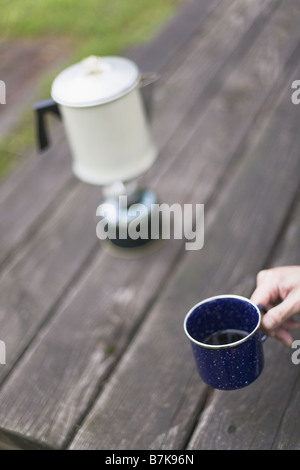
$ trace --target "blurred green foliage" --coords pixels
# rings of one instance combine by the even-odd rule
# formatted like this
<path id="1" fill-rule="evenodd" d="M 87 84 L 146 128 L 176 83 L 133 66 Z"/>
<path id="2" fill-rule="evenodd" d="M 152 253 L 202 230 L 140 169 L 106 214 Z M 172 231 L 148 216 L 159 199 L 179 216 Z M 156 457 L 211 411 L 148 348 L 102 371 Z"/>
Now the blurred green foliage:
<path id="1" fill-rule="evenodd" d="M 123 51 L 133 46 L 150 40 L 157 32 L 175 13 L 178 6 L 186 0 L 14 0 L 0 0 L 0 39 L 16 39 L 29 38 L 38 40 L 44 37 L 51 42 L 51 37 L 60 43 L 70 55 L 67 65 L 75 62 L 89 55 L 121 55 Z M 4 177 L 34 142 L 34 125 L 31 106 L 30 109 L 21 110 L 16 120 L 15 129 L 0 139 L 0 178 Z M 36 100 L 49 97 L 51 83 L 55 75 L 60 70 L 54 71 L 52 75 L 40 77 L 40 86 L 37 92 Z"/>
<path id="2" fill-rule="evenodd" d="M 174 11 L 181 0 L 49 0 L 0 0 L 0 38 L 59 36 L 73 42 L 77 55 L 81 57 L 92 53 L 100 55 L 118 54 L 128 46 L 148 40 Z"/>

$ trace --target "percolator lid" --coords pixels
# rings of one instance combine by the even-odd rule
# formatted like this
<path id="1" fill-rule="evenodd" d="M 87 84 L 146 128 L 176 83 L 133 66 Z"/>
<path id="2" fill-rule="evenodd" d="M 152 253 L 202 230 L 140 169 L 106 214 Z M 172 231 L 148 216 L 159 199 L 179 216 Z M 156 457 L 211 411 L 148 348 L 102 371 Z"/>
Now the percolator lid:
<path id="1" fill-rule="evenodd" d="M 139 70 L 136 64 L 127 58 L 117 57 L 101 57 L 91 56 L 67 68 L 58 75 L 53 82 L 51 92 L 52 98 L 58 103 L 66 106 L 75 107 L 86 107 L 99 105 L 116 99 L 124 95 L 136 86 L 140 78 Z"/>

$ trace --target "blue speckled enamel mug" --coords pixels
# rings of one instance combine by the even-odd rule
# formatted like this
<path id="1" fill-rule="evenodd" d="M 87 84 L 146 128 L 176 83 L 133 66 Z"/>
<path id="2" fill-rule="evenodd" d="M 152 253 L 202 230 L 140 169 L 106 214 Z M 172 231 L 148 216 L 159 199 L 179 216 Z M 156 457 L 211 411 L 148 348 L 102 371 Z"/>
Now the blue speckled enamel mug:
<path id="1" fill-rule="evenodd" d="M 220 295 L 203 300 L 194 306 L 187 314 L 184 321 L 184 330 L 191 343 L 197 366 L 200 376 L 204 382 L 214 388 L 224 390 L 232 390 L 241 388 L 250 384 L 259 377 L 263 369 L 264 363 L 263 347 L 262 342 L 267 338 L 260 328 L 261 320 L 261 310 L 266 310 L 261 306 L 257 306 L 244 297 L 233 295 Z"/>

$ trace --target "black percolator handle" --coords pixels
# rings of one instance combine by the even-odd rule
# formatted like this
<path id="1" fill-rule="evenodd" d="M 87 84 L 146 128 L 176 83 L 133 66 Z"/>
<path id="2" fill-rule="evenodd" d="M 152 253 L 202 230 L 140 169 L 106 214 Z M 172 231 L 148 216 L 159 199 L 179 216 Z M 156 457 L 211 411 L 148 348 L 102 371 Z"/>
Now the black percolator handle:
<path id="1" fill-rule="evenodd" d="M 38 140 L 39 148 L 41 150 L 48 148 L 49 142 L 45 117 L 46 113 L 51 113 L 55 115 L 61 119 L 61 114 L 58 106 L 56 102 L 51 99 L 47 99 L 49 100 L 40 101 L 34 104 L 34 109 L 36 113 L 37 136 Z"/>

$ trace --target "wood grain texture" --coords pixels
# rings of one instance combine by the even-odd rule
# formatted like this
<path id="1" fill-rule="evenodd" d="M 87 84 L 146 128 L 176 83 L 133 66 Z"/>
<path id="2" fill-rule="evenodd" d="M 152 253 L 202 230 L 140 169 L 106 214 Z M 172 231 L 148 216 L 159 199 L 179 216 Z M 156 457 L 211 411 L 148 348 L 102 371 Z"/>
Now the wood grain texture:
<path id="1" fill-rule="evenodd" d="M 43 214 L 47 218 L 47 212 L 55 206 L 55 199 L 63 196 L 63 189 L 68 190 L 68 185 L 72 179 L 71 170 L 71 158 L 69 149 L 61 126 L 57 126 L 51 140 L 55 143 L 54 147 L 36 158 L 26 158 L 26 162 L 9 177 L 7 181 L 1 183 L 0 192 L 0 264 L 8 257 L 15 248 L 21 244 L 24 238 L 29 238 L 36 228 L 38 218 L 41 225 Z M 128 55 L 134 59 L 140 67 L 144 68 L 150 66 L 150 70 L 157 71 L 161 69 L 162 64 L 167 67 L 175 53 L 180 51 L 206 17 L 221 0 L 215 0 L 208 3 L 204 1 L 190 1 L 167 27 L 151 42 L 145 46 L 134 51 L 128 51 Z M 5 66 L 6 76 L 1 77 L 13 86 L 14 81 L 20 79 L 13 74 L 11 57 L 2 54 L 3 60 L 7 59 Z M 29 52 L 33 57 L 36 52 L 32 45 Z M 22 65 L 22 76 L 27 72 Z M 30 49 L 30 44 L 26 43 L 25 50 Z M 33 71 L 37 64 L 32 62 Z M 5 42 L 0 45 L 5 50 Z M 37 153 L 33 149 L 31 153 Z M 15 49 L 18 51 L 17 43 Z"/>
<path id="2" fill-rule="evenodd" d="M 189 409 L 193 417 L 204 397 L 199 394 L 203 385 L 199 380 L 199 390 L 189 391 L 193 396 L 186 397 L 186 389 L 193 378 L 193 372 L 191 352 L 183 336 L 182 324 L 185 313 L 197 300 L 210 295 L 230 292 L 249 296 L 257 271 L 262 267 L 264 254 L 272 249 L 274 238 L 281 228 L 300 182 L 299 142 L 297 116 L 298 110 L 291 111 L 288 92 L 284 90 L 277 109 L 262 136 L 244 157 L 232 175 L 214 208 L 214 215 L 210 222 L 204 249 L 198 254 L 187 254 L 166 287 L 112 376 L 73 442 L 70 448 L 106 449 L 165 448 L 166 442 L 169 449 L 182 448 L 186 442 L 192 417 L 182 416 L 182 405 L 188 398 L 194 402 L 194 409 L 190 404 Z M 247 425 L 249 405 L 252 422 L 257 422 L 259 416 L 269 422 L 279 406 L 266 408 L 266 402 L 260 411 L 266 409 L 264 416 L 252 412 L 259 400 L 260 395 L 248 387 L 244 401 L 242 391 L 236 392 L 231 399 L 223 392 L 221 406 L 215 408 L 212 404 L 203 415 L 203 443 L 195 438 L 191 444 L 191 448 L 208 448 L 207 442 L 224 448 L 223 432 L 219 441 L 213 431 L 224 408 L 225 416 L 221 426 L 228 425 L 228 435 L 237 442 L 246 446 L 257 438 L 262 443 L 254 425 L 247 428 L 247 434 L 235 431 L 242 421 Z M 290 358 L 276 345 L 279 352 L 272 350 L 266 358 L 275 358 L 269 369 L 273 388 L 284 370 L 290 373 L 287 367 Z M 228 420 L 227 406 L 237 407 L 237 393 L 241 398 L 240 421 Z M 281 388 L 276 387 L 272 395 L 274 404 L 280 393 Z M 217 403 L 220 396 L 215 394 L 212 403 Z M 290 193 L 284 191 L 289 180 Z M 266 397 L 270 395 L 270 387 L 264 392 Z M 267 436 L 270 444 L 272 437 L 270 432 Z M 284 169 L 281 156 L 285 154 Z M 284 407 L 288 398 L 280 404 Z"/>
<path id="3" fill-rule="evenodd" d="M 219 5 L 201 26 L 183 50 L 180 50 L 168 68 L 168 73 L 162 74 L 158 84 L 158 89 L 154 96 L 154 109 L 157 115 L 152 124 L 152 130 L 157 142 L 162 146 L 181 129 L 180 141 L 184 140 L 184 136 L 189 135 L 186 126 L 182 127 L 189 114 L 194 112 L 194 121 L 202 113 L 213 96 L 217 95 L 228 75 L 234 71 L 238 62 L 244 57 L 278 5 L 278 2 L 268 0 L 255 4 L 251 1 L 241 2 L 234 0 L 226 0 Z M 175 150 L 170 149 L 167 155 Z M 167 162 L 171 159 L 166 156 Z"/>
<path id="4" fill-rule="evenodd" d="M 286 406 L 281 414 L 281 419 L 276 431 L 276 435 L 272 444 L 272 449 L 281 450 L 298 450 L 300 446 L 299 434 L 300 435 L 298 414 L 299 406 L 299 386 L 300 374 L 299 365 L 293 364 L 291 360 L 291 356 L 295 349 L 291 349 L 284 353 L 289 359 L 286 369 L 289 374 L 288 382 L 289 386 L 289 394 L 284 393 L 286 389 L 282 385 L 286 386 L 285 375 L 280 376 L 278 380 L 278 388 L 280 385 L 282 400 L 285 400 Z M 290 222 L 278 247 L 276 256 L 272 263 L 273 266 L 292 265 L 300 265 L 300 252 L 299 248 L 300 232 L 300 198 L 298 197 L 290 218 Z M 299 331 L 294 332 L 294 339 L 300 339 Z M 296 377 L 293 383 L 290 377 Z M 282 368 L 280 372 L 285 372 Z"/>
<path id="5" fill-rule="evenodd" d="M 37 159 L 31 159 L 12 175 L 8 180 L 0 189 L 0 263 L 8 259 L 16 247 L 21 245 L 25 238 L 29 238 L 34 231 L 43 223 L 43 217 L 46 218 L 56 205 L 56 198 L 57 201 L 66 196 L 64 190 L 70 188 L 70 184 L 74 179 L 71 173 L 71 161 L 69 151 L 61 131 L 57 134 L 57 140 L 54 147 L 46 152 Z"/>
<path id="6" fill-rule="evenodd" d="M 11 261 L 3 272 L 2 281 L 2 327 L 11 351 L 10 360 L 5 369 L 0 372 L 3 380 L 27 343 L 33 336 L 36 329 L 45 322 L 66 289 L 85 265 L 86 258 L 97 244 L 93 214 L 100 198 L 100 189 L 91 187 L 78 184 L 71 175 L 69 151 L 61 128 L 56 145 L 45 154 L 17 173 L 0 190 L 3 199 L 1 220 L 2 252 L 4 258 L 11 256 Z M 155 179 L 159 181 L 159 194 L 165 202 L 188 201 L 190 189 L 177 178 L 181 175 L 181 165 L 188 150 L 177 141 L 163 147 L 160 158 L 144 180 L 146 185 L 155 186 Z M 183 99 L 188 89 L 186 82 L 184 88 L 179 88 L 178 92 L 163 98 L 164 110 L 169 105 L 173 115 L 179 116 L 179 121 L 170 119 L 168 128 L 171 134 L 175 132 L 178 122 L 184 121 L 186 133 L 189 127 L 193 129 L 194 142 L 191 147 L 198 146 L 199 126 L 201 130 L 203 118 L 201 113 L 194 114 L 185 118 L 185 114 L 192 105 L 189 101 L 185 106 L 181 106 L 179 98 Z M 192 151 L 190 156 L 191 164 L 185 169 L 186 179 L 195 182 L 207 164 L 205 157 L 198 161 L 198 154 Z M 208 117 L 213 125 L 221 126 L 223 118 L 219 111 L 223 107 L 222 98 L 218 99 L 209 111 Z M 228 40 L 225 48 L 220 39 L 217 50 L 220 58 L 218 62 L 220 68 L 224 60 L 230 56 L 234 48 Z M 243 10 L 244 20 L 239 9 L 239 28 L 233 31 L 242 35 L 244 23 L 256 17 L 248 12 L 251 6 L 247 4 Z M 165 138 L 164 115 L 157 109 L 156 121 L 161 123 L 160 132 L 155 133 L 159 146 L 163 146 L 162 138 Z M 204 201 L 211 193 L 223 169 L 220 165 L 209 187 L 204 187 L 201 196 Z M 201 62 L 202 56 L 207 54 L 208 42 L 203 49 L 199 47 L 196 56 L 192 47 L 190 51 L 193 59 Z M 232 119 L 230 132 L 234 133 L 235 139 L 231 138 L 233 144 L 239 141 L 241 132 Z M 217 162 L 208 162 L 208 166 L 219 164 L 221 155 L 218 149 L 226 142 L 222 140 L 215 145 Z M 205 87 L 205 83 L 198 84 L 199 76 L 197 75 L 188 82 L 201 92 Z M 202 132 L 208 146 L 214 145 L 214 136 L 208 134 L 205 127 Z M 182 86 L 184 82 L 185 68 L 180 68 L 175 78 Z M 249 124 L 261 102 L 259 100 L 247 114 L 250 118 Z M 171 255 L 166 254 L 166 263 L 175 258 L 180 246 L 176 246 Z M 234 8 L 228 12 L 228 27 L 234 23 Z M 215 55 L 210 62 L 206 60 L 206 66 L 216 70 Z M 218 31 L 221 16 L 216 14 L 214 32 Z M 261 97 L 263 98 L 272 84 L 267 83 Z M 230 152 L 222 164 L 225 167 L 231 156 Z M 10 251 L 22 241 L 18 252 Z M 232 67 L 237 62 L 238 55 L 230 61 Z M 170 267 L 166 264 L 166 270 L 162 276 L 162 279 Z M 176 139 L 181 139 L 181 135 L 176 135 Z M 18 334 L 12 333 L 15 327 Z M 262 11 L 258 8 L 256 14 Z M 164 86 L 168 83 L 167 77 Z"/>
<path id="7" fill-rule="evenodd" d="M 1 254 L 4 265 L 2 288 L 4 293 L 2 297 L 2 317 L 3 329 L 8 339 L 9 348 L 12 352 L 10 362 L 2 373 L 2 378 L 6 376 L 26 343 L 32 336 L 36 328 L 43 323 L 66 288 L 72 281 L 77 272 L 97 242 L 94 221 L 92 215 L 100 200 L 100 190 L 88 186 L 79 185 L 71 174 L 71 158 L 62 128 L 58 128 L 58 133 L 55 137 L 55 145 L 43 155 L 36 155 L 1 186 L 0 193 L 2 201 L 0 209 L 1 221 Z M 159 147 L 163 147 L 162 138 L 165 139 L 165 131 L 162 125 L 155 136 Z M 156 165 L 154 175 L 159 175 L 166 166 L 163 157 Z M 177 102 L 178 94 L 171 97 L 166 97 L 161 101 L 163 106 Z M 50 288 L 54 276 L 53 263 L 54 259 L 59 274 L 56 278 L 56 288 Z M 35 283 L 41 268 L 35 271 L 37 265 L 42 262 L 43 284 L 39 282 Z M 178 123 L 170 119 L 169 130 L 172 135 Z M 182 111 L 187 109 L 182 107 L 176 108 L 179 121 L 184 119 Z M 19 335 L 9 334 L 13 329 L 14 322 L 18 323 Z M 182 84 L 184 72 L 182 69 L 176 76 L 178 81 Z M 156 114 L 156 121 L 163 123 L 164 118 L 158 110 Z M 219 52 L 228 57 L 232 50 L 228 48 Z M 82 236 L 83 249 L 77 244 Z M 90 192 L 90 202 L 85 201 Z M 45 296 L 42 303 L 37 298 Z M 194 85 L 197 85 L 198 77 L 195 77 Z M 213 57 L 209 66 L 214 66 Z M 87 212 L 82 219 L 82 210 Z M 44 251 L 43 258 L 41 254 L 41 245 Z M 69 204 L 65 204 L 65 200 L 70 200 Z M 74 228 L 76 223 L 80 231 Z M 59 263 L 60 259 L 64 259 L 64 263 Z M 88 234 L 84 233 L 87 226 Z M 248 11 L 245 7 L 245 17 Z M 27 328 L 24 333 L 21 328 Z M 73 232 L 77 240 L 73 239 Z M 204 89 L 200 84 L 199 89 Z M 180 96 L 184 95 L 183 89 Z"/>
<path id="8" fill-rule="evenodd" d="M 143 256 L 122 258 L 97 249 L 92 218 L 88 208 L 96 207 L 97 193 L 72 182 L 62 205 L 53 205 L 48 217 L 7 264 L 8 269 L 3 276 L 3 322 L 11 351 L 15 358 L 30 340 L 30 346 L 7 379 L 1 391 L 0 428 L 15 442 L 60 448 L 69 444 L 95 400 L 95 404 L 70 448 L 180 448 L 185 446 L 209 393 L 195 373 L 190 349 L 182 335 L 183 314 L 200 296 L 230 289 L 242 294 L 251 288 L 254 275 L 272 248 L 299 182 L 299 162 L 293 144 L 298 131 L 296 108 L 286 108 L 288 90 L 281 94 L 295 66 L 299 36 L 297 1 L 289 1 L 279 8 L 279 3 L 270 0 L 256 6 L 249 2 L 223 1 L 222 16 L 216 8 L 202 25 L 207 34 L 213 29 L 209 42 L 196 34 L 172 62 L 158 90 L 153 128 L 161 151 L 160 158 L 142 181 L 158 191 L 162 202 L 197 203 L 209 202 L 207 243 L 201 253 L 185 254 L 182 240 L 165 242 L 154 251 Z M 201 64 L 202 58 L 205 65 L 197 73 L 186 74 L 192 64 Z M 214 52 L 209 61 L 209 45 L 215 35 Z M 194 94 L 191 101 L 185 99 L 191 88 Z M 183 67 L 179 66 L 180 58 L 187 61 Z M 274 207 L 270 219 L 264 216 Z M 284 191 L 288 178 L 290 191 Z M 165 113 L 169 106 L 169 122 Z"/>
<path id="9" fill-rule="evenodd" d="M 97 188 L 92 189 L 80 184 L 80 192 L 78 187 L 72 189 L 60 203 L 53 215 L 46 220 L 44 224 L 29 243 L 25 244 L 0 276 L 1 304 L 1 333 L 5 340 L 8 352 L 6 367 L 1 368 L 0 373 L 1 381 L 7 375 L 17 359 L 51 311 L 54 305 L 66 291 L 72 281 L 80 271 L 93 249 L 100 251 L 100 244 L 96 237 L 93 222 L 94 209 L 99 199 Z"/>
<path id="10" fill-rule="evenodd" d="M 212 0 L 208 2 L 204 0 L 189 0 L 182 5 L 179 11 L 169 23 L 156 36 L 153 40 L 144 45 L 135 48 L 130 50 L 127 55 L 139 65 L 139 67 L 147 71 L 162 72 L 168 67 L 177 54 L 181 55 L 183 50 L 190 41 L 194 34 L 197 33 L 202 24 L 218 5 L 222 4 L 222 0 Z"/>
<path id="11" fill-rule="evenodd" d="M 209 405 L 200 418 L 199 424 L 195 430 L 188 446 L 189 449 L 235 449 L 242 450 L 299 449 L 299 426 L 298 419 L 299 397 L 299 366 L 293 364 L 291 358 L 293 350 L 284 346 L 272 338 L 264 344 L 265 356 L 265 368 L 260 378 L 248 388 L 230 393 L 216 391 Z M 289 225 L 285 229 L 280 243 L 270 266 L 279 266 L 293 264 L 300 264 L 299 240 L 300 234 L 300 206 L 298 198 L 298 203 L 292 212 Z M 294 332 L 294 337 L 299 339 L 299 332 Z"/>
<path id="12" fill-rule="evenodd" d="M 155 39 L 156 44 L 154 53 L 150 44 L 145 50 L 141 50 L 136 58 L 138 65 L 144 70 L 146 66 L 143 57 L 152 57 L 154 62 L 160 56 L 157 52 L 158 44 L 165 41 L 170 36 L 167 42 L 171 42 L 174 35 L 180 39 L 181 49 L 176 49 L 176 60 L 164 56 L 164 64 L 170 66 L 157 86 L 157 91 L 154 95 L 154 119 L 152 125 L 154 138 L 161 151 L 187 116 L 189 111 L 196 101 L 202 106 L 203 94 L 208 101 L 216 89 L 206 90 L 207 85 L 222 67 L 227 62 L 227 71 L 234 69 L 235 64 L 251 43 L 248 39 L 240 43 L 247 29 L 253 27 L 252 34 L 256 35 L 277 3 L 273 0 L 265 0 L 256 5 L 248 1 L 241 7 L 237 1 L 227 0 L 205 21 L 206 15 L 195 16 L 196 25 L 205 24 L 194 38 L 191 29 L 182 38 L 179 31 L 187 27 L 185 15 L 189 18 L 194 8 L 212 9 L 213 4 L 209 2 L 193 2 L 183 14 L 183 23 L 179 19 L 174 21 L 160 39 Z M 64 191 L 68 191 L 68 186 L 73 180 L 71 173 L 71 156 L 62 127 L 58 126 L 52 140 L 55 145 L 42 155 L 30 159 L 7 180 L 0 188 L 0 263 L 9 257 L 25 238 L 29 238 L 47 215 L 55 206 L 55 200 L 64 197 Z M 166 167 L 171 163 L 169 152 L 175 152 L 171 148 L 160 155 L 160 159 L 166 161 Z M 153 63 L 149 70 L 158 70 L 159 66 Z M 194 41 L 188 48 L 189 39 Z M 236 56 L 231 54 L 237 49 Z M 187 43 L 186 48 L 182 46 Z"/>

